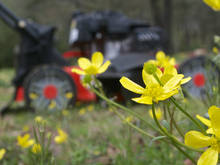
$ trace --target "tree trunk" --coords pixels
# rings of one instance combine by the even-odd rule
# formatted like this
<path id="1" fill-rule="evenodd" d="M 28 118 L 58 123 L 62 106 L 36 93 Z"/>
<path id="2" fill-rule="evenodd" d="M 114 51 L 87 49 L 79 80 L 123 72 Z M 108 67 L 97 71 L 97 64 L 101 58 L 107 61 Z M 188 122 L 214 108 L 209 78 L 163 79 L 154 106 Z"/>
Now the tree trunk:
<path id="1" fill-rule="evenodd" d="M 160 4 L 160 0 L 150 0 L 151 12 L 153 17 L 154 23 L 154 24 L 159 26 L 163 26 L 163 24 L 161 12 L 162 11 L 161 8 Z"/>
<path id="2" fill-rule="evenodd" d="M 173 14 L 173 0 L 164 0 L 164 22 L 163 22 L 165 30 L 166 30 L 168 39 L 166 47 L 168 51 L 168 52 L 172 52 L 173 51 L 172 42 L 172 30 Z"/>

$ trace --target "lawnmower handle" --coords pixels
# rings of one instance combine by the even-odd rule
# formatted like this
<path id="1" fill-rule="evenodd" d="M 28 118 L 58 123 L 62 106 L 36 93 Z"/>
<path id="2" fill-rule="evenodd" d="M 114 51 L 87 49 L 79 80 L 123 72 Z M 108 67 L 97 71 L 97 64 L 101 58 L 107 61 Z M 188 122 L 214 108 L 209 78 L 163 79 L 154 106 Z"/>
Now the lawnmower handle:
<path id="1" fill-rule="evenodd" d="M 37 35 L 34 31 L 34 30 L 28 22 L 24 21 L 26 20 L 21 19 L 14 15 L 14 13 L 13 13 L 0 2 L 0 16 L 4 22 L 12 28 L 19 32 L 20 33 L 25 33 L 31 37 L 34 41 L 39 42 L 38 36 Z"/>

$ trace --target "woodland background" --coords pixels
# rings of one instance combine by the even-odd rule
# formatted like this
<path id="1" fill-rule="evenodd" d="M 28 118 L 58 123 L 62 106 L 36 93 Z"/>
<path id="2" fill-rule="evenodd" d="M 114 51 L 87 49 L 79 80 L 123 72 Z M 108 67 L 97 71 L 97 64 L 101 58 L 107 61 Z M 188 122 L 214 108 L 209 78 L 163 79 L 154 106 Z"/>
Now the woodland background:
<path id="1" fill-rule="evenodd" d="M 60 0 L 0 0 L 5 5 L 18 16 L 22 18 L 27 18 L 42 24 L 56 26 L 58 29 L 56 37 L 56 44 L 58 49 L 62 52 L 69 49 L 68 41 L 69 25 L 72 13 L 78 10 L 88 12 L 98 10 L 113 10 L 121 12 L 131 17 L 146 21 L 153 25 L 157 25 L 162 27 L 166 30 L 169 37 L 169 49 L 171 53 L 183 51 L 190 51 L 199 48 L 211 48 L 213 44 L 213 37 L 215 34 L 219 34 L 220 20 L 220 13 L 213 11 L 200 0 L 132 0 Z M 13 64 L 13 53 L 15 45 L 19 43 L 19 35 L 11 29 L 9 28 L 0 20 L 0 68 L 5 67 L 11 67 Z"/>

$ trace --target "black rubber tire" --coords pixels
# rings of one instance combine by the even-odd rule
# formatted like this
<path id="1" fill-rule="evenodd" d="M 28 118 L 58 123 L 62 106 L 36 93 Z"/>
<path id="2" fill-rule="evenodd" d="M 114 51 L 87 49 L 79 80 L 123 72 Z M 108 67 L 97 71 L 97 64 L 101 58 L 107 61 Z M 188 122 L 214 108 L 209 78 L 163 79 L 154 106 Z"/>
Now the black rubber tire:
<path id="1" fill-rule="evenodd" d="M 212 87 L 215 86 L 219 86 L 220 71 L 218 67 L 212 60 L 205 56 L 197 56 L 199 57 L 190 58 L 180 65 L 179 70 L 180 73 L 184 74 L 185 77 L 191 76 L 192 78 L 192 80 L 184 85 L 182 85 L 186 95 L 187 97 L 187 94 L 200 99 L 206 99 L 207 94 L 208 95 L 211 96 L 212 94 Z M 193 80 L 194 76 L 198 73 L 202 73 L 205 77 L 205 85 L 202 87 L 197 87 L 194 82 Z"/>
<path id="2" fill-rule="evenodd" d="M 76 87 L 74 82 L 72 78 L 58 66 L 50 65 L 45 65 L 47 66 L 42 66 L 38 67 L 31 72 L 29 74 L 25 79 L 23 84 L 24 90 L 25 101 L 27 106 L 37 111 L 42 110 L 51 110 L 47 104 L 51 104 L 52 100 L 56 102 L 56 108 L 51 109 L 54 110 L 60 110 L 65 109 L 69 106 L 71 105 L 73 106 L 76 100 Z M 47 99 L 43 94 L 43 90 L 46 84 L 52 84 L 56 86 L 58 93 L 56 98 L 54 99 Z M 30 93 L 35 93 L 39 98 L 39 100 L 38 98 L 34 100 L 30 98 Z M 69 98 L 63 95 L 67 93 L 72 93 L 73 97 Z M 38 100 L 41 101 L 42 102 L 37 103 Z"/>

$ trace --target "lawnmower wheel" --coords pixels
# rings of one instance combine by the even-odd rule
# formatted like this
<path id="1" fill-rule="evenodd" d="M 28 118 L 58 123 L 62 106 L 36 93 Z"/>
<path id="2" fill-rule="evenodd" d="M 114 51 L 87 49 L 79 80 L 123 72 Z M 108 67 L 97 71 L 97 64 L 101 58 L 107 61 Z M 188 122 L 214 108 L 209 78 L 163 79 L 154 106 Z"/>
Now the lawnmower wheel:
<path id="1" fill-rule="evenodd" d="M 28 106 L 34 109 L 35 110 L 44 110 L 53 111 L 66 109 L 68 105 L 74 104 L 76 96 L 76 88 L 74 82 L 70 76 L 59 67 L 55 66 L 41 66 L 30 72 L 24 82 L 24 90 L 25 100 Z"/>
<path id="2" fill-rule="evenodd" d="M 185 91 L 185 93 L 191 96 L 202 99 L 206 99 L 208 97 L 212 98 L 213 93 L 213 91 L 212 93 L 214 87 L 218 87 L 219 78 L 220 74 L 220 71 L 217 65 L 211 60 L 208 57 L 204 56 L 198 56 L 200 57 L 196 57 L 189 59 L 182 64 L 179 68 L 180 73 L 184 74 L 186 78 L 188 76 L 192 77 L 192 80 L 184 85 L 183 88 Z"/>

